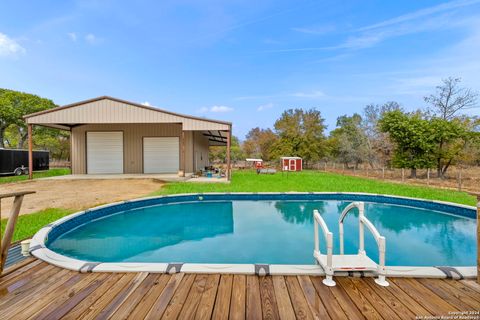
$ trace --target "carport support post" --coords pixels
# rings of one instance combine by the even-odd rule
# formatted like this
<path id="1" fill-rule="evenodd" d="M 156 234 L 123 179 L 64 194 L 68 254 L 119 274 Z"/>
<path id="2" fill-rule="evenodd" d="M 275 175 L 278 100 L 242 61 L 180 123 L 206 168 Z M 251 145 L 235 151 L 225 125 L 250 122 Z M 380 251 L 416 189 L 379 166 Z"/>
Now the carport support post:
<path id="1" fill-rule="evenodd" d="M 181 168 L 182 172 L 180 176 L 185 177 L 186 164 L 185 161 L 186 157 L 185 156 L 185 132 L 186 131 L 182 130 L 181 135 L 181 140 L 180 144 L 181 148 L 181 164 L 182 164 Z"/>
<path id="2" fill-rule="evenodd" d="M 29 176 L 29 179 L 33 179 L 33 143 L 32 138 L 33 140 L 32 133 L 33 126 L 32 124 L 28 124 L 27 128 L 28 138 L 28 164 L 29 168 L 28 172 Z"/>
<path id="3" fill-rule="evenodd" d="M 231 148 L 231 125 L 230 127 L 227 136 L 227 154 L 226 152 L 227 159 L 227 180 L 229 180 L 230 182 L 231 176 L 231 154 L 230 156 Z"/>

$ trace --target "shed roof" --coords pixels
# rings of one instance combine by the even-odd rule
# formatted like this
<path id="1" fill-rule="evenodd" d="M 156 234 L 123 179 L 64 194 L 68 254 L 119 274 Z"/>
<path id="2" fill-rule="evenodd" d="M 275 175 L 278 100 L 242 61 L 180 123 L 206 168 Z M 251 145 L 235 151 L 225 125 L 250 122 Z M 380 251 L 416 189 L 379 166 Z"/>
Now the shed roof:
<path id="1" fill-rule="evenodd" d="M 103 96 L 96 98 L 87 100 L 51 109 L 30 114 L 24 117 L 27 123 L 67 129 L 80 124 L 123 123 L 182 123 L 184 130 L 230 130 L 231 124 L 230 122 L 209 119 L 176 113 L 120 99 L 107 96 Z"/>

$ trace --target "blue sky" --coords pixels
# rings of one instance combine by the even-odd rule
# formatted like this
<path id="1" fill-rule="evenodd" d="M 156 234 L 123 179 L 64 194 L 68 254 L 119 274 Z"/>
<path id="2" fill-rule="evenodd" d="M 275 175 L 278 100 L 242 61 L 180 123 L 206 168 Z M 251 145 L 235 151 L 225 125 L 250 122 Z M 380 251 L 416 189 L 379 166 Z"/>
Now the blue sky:
<path id="1" fill-rule="evenodd" d="M 480 90 L 480 0 L 444 1 L 213 1 L 188 0 L 162 1 L 112 1 L 106 0 L 46 1 L 3 1 L 0 5 L 0 87 L 30 92 L 53 99 L 57 104 L 62 105 L 102 95 L 109 95 L 178 112 L 233 121 L 235 134 L 242 138 L 252 126 L 271 127 L 283 110 L 294 107 L 319 108 L 330 130 L 334 129 L 337 116 L 361 111 L 366 104 L 397 100 L 408 110 L 425 106 L 422 97 L 431 92 L 441 79 L 449 76 L 462 77 L 464 86 Z"/>

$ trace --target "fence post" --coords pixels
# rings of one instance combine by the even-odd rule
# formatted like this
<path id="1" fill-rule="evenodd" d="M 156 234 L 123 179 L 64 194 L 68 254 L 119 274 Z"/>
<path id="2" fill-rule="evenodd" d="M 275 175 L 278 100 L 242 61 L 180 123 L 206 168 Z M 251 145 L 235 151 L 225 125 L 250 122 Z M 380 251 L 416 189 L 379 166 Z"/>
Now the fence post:
<path id="1" fill-rule="evenodd" d="M 382 167 L 382 178 L 384 181 L 385 177 L 385 167 Z"/>
<path id="2" fill-rule="evenodd" d="M 401 170 L 402 178 L 402 182 L 404 182 L 405 178 L 405 172 L 403 167 Z"/>
<path id="3" fill-rule="evenodd" d="M 430 168 L 427 168 L 427 185 L 430 185 Z"/>
<path id="4" fill-rule="evenodd" d="M 460 167 L 458 167 L 458 171 L 459 169 L 457 176 L 458 176 L 457 180 L 458 178 L 458 191 L 462 191 L 462 168 Z"/>
<path id="5" fill-rule="evenodd" d="M 472 191 L 471 195 L 476 196 L 477 200 L 477 283 L 480 284 L 480 193 L 473 193 Z"/>
<path id="6" fill-rule="evenodd" d="M 326 173 L 327 169 L 327 163 L 325 160 L 324 165 L 324 170 Z"/>
<path id="7" fill-rule="evenodd" d="M 480 285 L 480 221 L 479 223 L 480 215 L 480 195 L 478 192 L 477 195 L 477 283 L 479 283 Z"/>
<path id="8" fill-rule="evenodd" d="M 369 177 L 369 169 L 367 165 L 366 170 L 366 176 Z"/>
<path id="9" fill-rule="evenodd" d="M 344 174 L 345 166 L 344 162 L 343 164 L 342 162 L 342 174 Z"/>

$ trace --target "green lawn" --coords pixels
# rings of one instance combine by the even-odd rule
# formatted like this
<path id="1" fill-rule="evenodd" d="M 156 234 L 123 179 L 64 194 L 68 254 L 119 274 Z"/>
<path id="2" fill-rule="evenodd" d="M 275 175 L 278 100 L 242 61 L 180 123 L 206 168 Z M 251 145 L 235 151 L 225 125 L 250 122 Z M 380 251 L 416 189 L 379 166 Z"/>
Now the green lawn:
<path id="1" fill-rule="evenodd" d="M 258 175 L 253 171 L 234 171 L 231 184 L 217 183 L 202 183 L 182 182 L 168 183 L 161 189 L 149 196 L 182 193 L 231 192 L 284 192 L 288 191 L 311 192 L 361 192 L 396 195 L 446 201 L 474 206 L 476 202 L 475 198 L 463 192 L 439 189 L 431 187 L 414 186 L 357 177 L 345 176 L 338 174 L 313 171 L 306 171 L 286 174 L 278 173 L 274 175 Z M 52 208 L 28 215 L 20 216 L 14 237 L 14 241 L 30 237 L 43 226 L 73 212 L 65 209 Z M 6 221 L 2 219 L 2 235 Z"/>
<path id="2" fill-rule="evenodd" d="M 50 208 L 38 212 L 26 215 L 22 215 L 18 218 L 14 234 L 13 241 L 21 240 L 32 236 L 40 229 L 44 226 L 69 214 L 73 213 L 73 211 L 64 209 L 54 208 Z M 6 226 L 7 219 L 1 219 L 1 231 L 2 237 Z"/>
<path id="3" fill-rule="evenodd" d="M 446 201 L 470 205 L 474 206 L 476 202 L 474 197 L 464 192 L 460 192 L 429 187 L 415 186 L 404 184 L 388 182 L 358 177 L 346 176 L 340 174 L 328 173 L 316 171 L 305 171 L 286 174 L 278 173 L 274 175 L 258 175 L 253 171 L 235 171 L 230 184 L 212 183 L 197 183 L 183 182 L 169 183 L 157 192 L 151 195 L 157 195 L 181 193 L 222 192 L 285 192 L 289 191 L 308 192 L 360 192 L 384 194 L 404 196 Z"/>
<path id="4" fill-rule="evenodd" d="M 47 171 L 35 172 L 34 171 L 33 178 L 35 179 L 40 178 L 57 176 L 70 174 L 70 169 L 66 168 L 60 168 L 56 169 L 51 169 Z M 28 175 L 23 175 L 19 176 L 4 176 L 0 177 L 0 184 L 28 180 Z"/>

